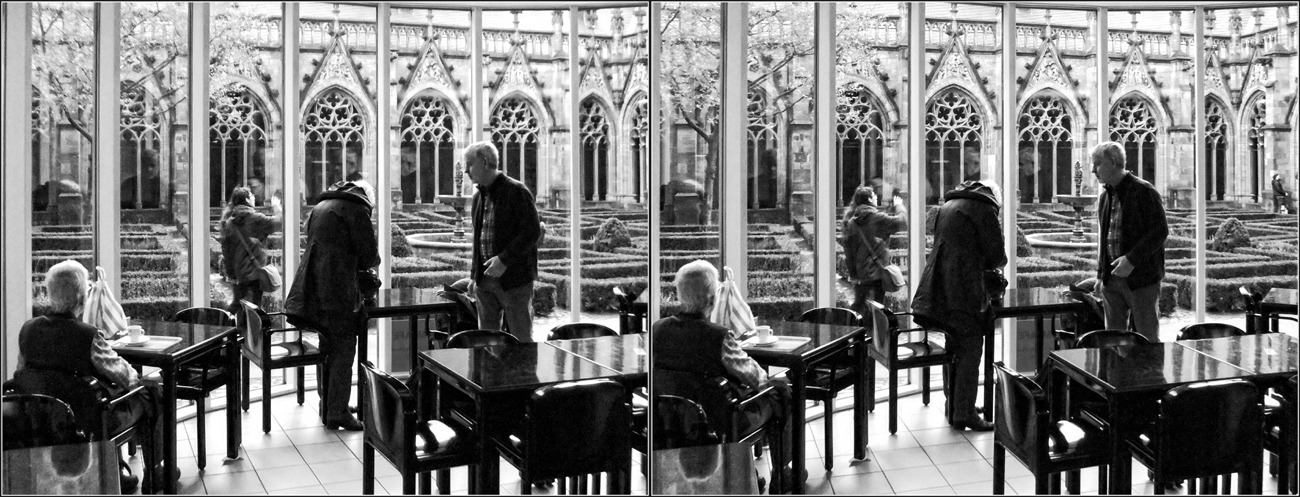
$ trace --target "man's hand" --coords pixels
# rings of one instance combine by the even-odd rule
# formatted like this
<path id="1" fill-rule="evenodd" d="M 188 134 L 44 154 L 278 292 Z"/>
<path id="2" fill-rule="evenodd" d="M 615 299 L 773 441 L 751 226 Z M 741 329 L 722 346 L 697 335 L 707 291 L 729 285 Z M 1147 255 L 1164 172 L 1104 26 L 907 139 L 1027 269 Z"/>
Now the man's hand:
<path id="1" fill-rule="evenodd" d="M 485 269 L 484 275 L 495 278 L 499 277 L 506 271 L 506 265 L 502 262 L 500 260 L 498 256 L 494 256 L 484 263 Z"/>
<path id="2" fill-rule="evenodd" d="M 1122 256 L 1111 263 L 1112 269 L 1111 274 L 1120 277 L 1128 277 L 1134 269 L 1134 267 L 1128 260 L 1126 256 Z"/>

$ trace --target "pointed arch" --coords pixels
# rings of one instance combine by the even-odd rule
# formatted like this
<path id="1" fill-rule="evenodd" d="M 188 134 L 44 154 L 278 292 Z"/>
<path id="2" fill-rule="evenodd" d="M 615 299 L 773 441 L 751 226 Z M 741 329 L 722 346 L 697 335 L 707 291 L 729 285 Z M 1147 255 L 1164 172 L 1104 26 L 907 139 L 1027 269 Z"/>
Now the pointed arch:
<path id="1" fill-rule="evenodd" d="M 870 184 L 871 180 L 883 179 L 883 152 L 885 140 L 886 119 L 885 105 L 865 84 L 859 82 L 840 86 L 837 90 L 836 121 L 836 177 L 839 184 L 839 205 L 850 205 L 856 187 Z"/>
<path id="2" fill-rule="evenodd" d="M 975 96 L 963 87 L 953 84 L 942 89 L 926 104 L 926 178 L 928 190 L 926 196 L 927 204 L 937 204 L 944 193 L 966 179 L 978 179 L 980 174 L 980 159 L 983 149 L 986 117 Z"/>
<path id="3" fill-rule="evenodd" d="M 1204 194 L 1207 200 L 1224 200 L 1227 189 L 1227 175 L 1226 166 L 1231 155 L 1232 144 L 1237 140 L 1230 140 L 1234 126 L 1231 119 L 1232 113 L 1227 103 L 1218 96 L 1213 94 L 1206 97 L 1205 108 L 1207 119 L 1205 141 L 1203 151 L 1206 155 L 1205 165 L 1207 169 L 1207 186 L 1204 190 Z"/>
<path id="4" fill-rule="evenodd" d="M 612 140 L 615 136 L 610 117 L 611 113 L 606 104 L 593 92 L 588 92 L 588 96 L 580 102 L 578 121 L 578 137 L 582 161 L 582 199 L 586 201 L 605 201 L 608 197 L 610 182 L 609 178 L 612 147 Z"/>
<path id="5" fill-rule="evenodd" d="M 303 126 L 305 182 L 304 194 L 308 204 L 315 204 L 320 194 L 335 182 L 343 180 L 347 174 L 362 170 L 364 155 L 370 134 L 363 106 L 355 94 L 340 86 L 332 86 L 321 90 L 313 100 L 307 102 L 302 122 Z"/>
<path id="6" fill-rule="evenodd" d="M 1072 183 L 1075 137 L 1080 135 L 1081 122 L 1063 96 L 1055 89 L 1044 88 L 1023 102 L 1018 118 L 1018 138 L 1019 196 L 1023 203 L 1050 203 L 1059 195 L 1075 194 Z"/>
<path id="7" fill-rule="evenodd" d="M 617 164 L 621 179 L 619 183 L 622 187 L 619 192 L 626 197 L 630 196 L 636 204 L 647 202 L 648 188 L 648 175 L 650 143 L 649 121 L 650 117 L 648 92 L 642 87 L 633 92 L 625 100 L 620 136 L 625 138 L 621 141 L 628 146 L 619 148 L 624 154 Z"/>
<path id="8" fill-rule="evenodd" d="M 1268 102 L 1265 92 L 1261 89 L 1250 94 L 1243 100 L 1241 125 L 1239 129 L 1240 143 L 1243 144 L 1244 160 L 1238 162 L 1239 166 L 1231 173 L 1233 177 L 1238 195 L 1250 195 L 1255 203 L 1262 201 L 1261 186 L 1264 173 L 1268 166 L 1266 151 L 1268 144 L 1267 116 Z"/>
<path id="9" fill-rule="evenodd" d="M 1110 110 L 1110 139 L 1124 145 L 1126 154 L 1126 168 L 1148 182 L 1156 184 L 1156 154 L 1158 133 L 1165 128 L 1160 122 L 1155 103 L 1140 92 L 1130 92 L 1115 101 Z"/>
<path id="10" fill-rule="evenodd" d="M 777 148 L 778 144 L 778 123 L 769 100 L 768 93 L 764 88 L 751 86 L 747 94 L 747 177 L 747 205 L 752 209 L 776 207 L 776 180 L 778 160 Z"/>
<path id="11" fill-rule="evenodd" d="M 211 97 L 209 112 L 209 207 L 220 207 L 226 204 L 234 187 L 247 184 L 252 177 L 266 181 L 266 153 L 269 142 L 268 125 L 274 122 L 265 104 L 250 87 L 242 85 L 232 85 L 225 91 Z M 267 198 L 257 198 L 259 204 L 265 202 Z"/>
<path id="12" fill-rule="evenodd" d="M 985 82 L 987 78 L 980 76 L 976 65 L 971 59 L 960 34 L 949 38 L 944 50 L 934 67 L 927 76 L 925 98 L 926 102 L 933 102 L 939 96 L 954 87 L 963 89 L 971 103 L 978 106 L 983 120 L 993 127 L 1000 126 L 997 108 L 994 106 Z"/>
<path id="13" fill-rule="evenodd" d="M 458 126 L 454 103 L 444 94 L 434 89 L 427 89 L 408 99 L 399 116 L 400 181 L 403 204 L 434 203 L 439 195 L 451 195 L 463 193 L 464 178 L 460 178 L 456 166 L 456 138 L 464 127 Z M 459 178 L 462 187 L 459 191 L 455 185 Z"/>
<path id="14" fill-rule="evenodd" d="M 137 82 L 125 81 L 121 82 L 119 134 L 121 179 L 120 202 L 122 209 L 154 209 L 162 206 L 162 175 L 160 157 L 166 143 L 164 139 L 170 127 L 166 110 L 157 108 L 159 97 L 155 86 L 146 79 Z"/>
<path id="15" fill-rule="evenodd" d="M 511 177 L 523 182 L 536 196 L 538 191 L 538 167 L 543 129 L 541 125 L 540 108 L 523 94 L 511 94 L 496 102 L 489 116 L 489 127 L 492 131 L 491 140 L 498 150 L 500 157 L 499 169 Z"/>

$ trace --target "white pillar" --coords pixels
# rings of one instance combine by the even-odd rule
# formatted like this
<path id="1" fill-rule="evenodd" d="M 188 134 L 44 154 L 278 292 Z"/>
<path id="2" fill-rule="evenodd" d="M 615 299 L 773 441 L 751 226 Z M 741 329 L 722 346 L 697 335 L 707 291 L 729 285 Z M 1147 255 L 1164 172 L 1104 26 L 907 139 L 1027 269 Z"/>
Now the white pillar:
<path id="1" fill-rule="evenodd" d="M 1206 133 L 1207 119 L 1205 111 L 1205 82 L 1207 57 L 1204 48 L 1204 7 L 1194 7 L 1194 30 L 1193 53 L 1194 70 L 1193 93 L 1194 135 L 1193 145 L 1194 167 L 1194 188 L 1195 226 L 1206 226 L 1206 199 L 1203 192 L 1209 190 L 1205 137 Z M 1193 301 L 1196 315 L 1195 322 L 1204 322 L 1206 307 L 1206 279 L 1207 275 L 1206 260 L 1206 230 L 1198 228 L 1195 232 L 1195 276 Z M 1286 29 L 1280 28 L 1279 33 Z"/>
<path id="2" fill-rule="evenodd" d="M 722 265 L 732 268 L 736 277 L 735 285 L 742 295 L 748 297 L 747 284 L 747 236 L 746 173 L 744 166 L 746 159 L 747 97 L 747 27 L 748 5 L 744 3 L 723 3 L 722 8 L 722 58 L 721 65 L 722 79 L 720 127 L 721 151 L 717 168 L 719 177 L 722 218 L 719 227 Z"/>
<path id="3" fill-rule="evenodd" d="M 1017 111 L 1020 103 L 1016 100 L 1016 24 L 1016 4 L 1009 3 L 1002 6 L 1001 58 L 1001 84 L 1003 90 L 999 92 L 1001 99 L 1003 160 L 999 161 L 1001 172 L 998 181 L 1002 184 L 1003 200 L 1003 226 L 1006 256 L 1009 262 L 1004 271 L 1004 275 L 1007 279 L 1009 288 L 1016 288 L 1017 244 L 1016 228 L 1018 196 L 1015 191 L 1018 184 L 1018 124 Z M 1034 188 L 1037 192 L 1037 179 Z M 1049 197 L 1045 202 L 1052 202 Z"/>
<path id="4" fill-rule="evenodd" d="M 909 232 L 913 233 L 909 238 L 910 252 L 909 256 L 908 297 L 915 295 L 925 263 L 925 162 L 925 78 L 925 4 L 921 2 L 909 3 L 908 34 L 908 69 L 907 103 L 909 180 L 907 189 L 910 193 L 909 211 Z"/>
<path id="5" fill-rule="evenodd" d="M 471 34 L 469 42 L 470 50 L 469 77 L 470 88 L 469 92 L 470 116 L 471 129 L 468 136 L 471 143 L 487 139 L 490 136 L 484 133 L 484 126 L 486 122 L 485 105 L 488 95 L 484 90 L 482 22 L 482 7 L 476 7 L 471 10 Z"/>
<path id="6" fill-rule="evenodd" d="M 819 2 L 815 7 L 815 70 L 814 79 L 815 109 L 814 130 L 816 152 L 814 164 L 814 190 L 821 192 L 834 192 L 835 128 L 836 80 L 835 61 L 835 20 L 836 8 L 833 2 Z M 833 194 L 815 195 L 815 236 L 814 307 L 828 307 L 836 305 L 835 229 L 836 223 L 835 206 L 837 195 Z"/>
<path id="7" fill-rule="evenodd" d="M 391 215 L 392 205 L 389 185 L 392 144 L 391 113 L 396 104 L 391 95 L 390 53 L 391 37 L 390 4 L 381 2 L 377 5 L 376 74 L 374 78 L 376 97 L 376 122 L 377 164 L 374 187 L 377 198 L 373 199 L 377 215 L 377 227 L 378 249 L 381 261 L 378 270 L 382 290 L 391 288 L 392 245 L 391 236 Z M 386 370 L 391 370 L 392 340 L 390 319 L 378 319 L 376 323 L 377 331 L 375 364 Z M 408 333 L 417 333 L 416 329 L 409 329 Z"/>
<path id="8" fill-rule="evenodd" d="M 194 307 L 206 307 L 210 305 L 209 279 L 209 175 L 209 100 L 210 3 L 194 3 L 189 5 L 189 38 L 190 46 L 189 69 L 190 73 L 189 84 L 190 129 L 189 140 L 189 217 L 190 305 Z"/>
<path id="9" fill-rule="evenodd" d="M 0 216 L 0 228 L 5 233 L 3 247 L 3 283 L 0 287 L 0 295 L 3 299 L 4 359 L 4 378 L 11 378 L 17 366 L 19 330 L 24 322 L 31 317 L 32 300 L 31 255 L 32 209 L 30 200 L 32 195 L 31 106 L 31 43 L 30 20 L 33 8 L 31 3 L 10 2 L 3 4 L 3 46 L 0 50 L 4 54 L 3 79 L 3 142 L 7 144 L 3 149 L 4 164 L 10 165 L 0 179 L 3 184 L 3 216 Z"/>
<path id="10" fill-rule="evenodd" d="M 121 299 L 120 229 L 119 186 L 121 173 L 118 166 L 120 143 L 119 137 L 120 115 L 120 17 L 122 5 L 113 3 L 96 4 L 95 85 L 94 156 L 92 162 L 95 171 L 94 254 L 95 264 L 104 268 L 112 295 Z"/>
<path id="11" fill-rule="evenodd" d="M 580 158 L 581 152 L 579 126 L 579 67 L 578 63 L 579 37 L 582 24 L 578 7 L 572 5 L 569 9 L 568 65 L 569 69 L 567 112 L 569 116 L 570 140 L 567 157 L 570 173 L 569 203 L 570 233 L 570 276 L 569 307 L 571 315 L 571 322 L 579 322 L 581 315 L 582 278 L 580 272 L 581 240 L 580 217 L 583 182 L 592 181 L 595 199 L 599 197 L 597 177 L 587 178 L 583 177 Z M 598 168 L 592 167 L 595 172 L 599 174 Z"/>
<path id="12" fill-rule="evenodd" d="M 301 142 L 299 127 L 301 122 L 300 104 L 299 37 L 299 3 L 287 2 L 283 5 L 282 44 L 284 48 L 283 75 L 281 95 L 282 123 L 282 162 L 284 202 L 283 217 L 283 258 L 284 284 L 280 296 L 287 296 L 287 289 L 291 288 L 299 262 L 300 230 L 299 226 L 303 215 L 304 202 L 302 196 L 299 171 Z"/>
<path id="13" fill-rule="evenodd" d="M 672 162 L 660 158 L 655 162 L 646 162 L 644 167 L 648 169 L 649 181 L 643 186 L 648 190 L 647 211 L 652 214 L 649 217 L 649 284 L 647 298 L 649 305 L 649 322 L 654 323 L 659 317 L 662 291 L 660 281 L 661 277 L 660 256 L 661 252 L 660 233 L 660 225 L 654 221 L 660 217 L 660 190 L 659 186 L 662 182 L 662 169 Z M 655 151 L 657 155 L 662 152 L 663 133 L 665 129 L 660 110 L 663 104 L 660 89 L 662 84 L 661 63 L 659 57 L 648 57 L 649 87 L 649 120 L 647 131 L 650 142 L 647 151 Z M 650 5 L 649 32 L 656 32 L 661 29 L 660 21 L 662 10 L 662 4 L 657 2 Z M 660 54 L 662 42 L 661 36 L 650 36 L 650 53 Z"/>

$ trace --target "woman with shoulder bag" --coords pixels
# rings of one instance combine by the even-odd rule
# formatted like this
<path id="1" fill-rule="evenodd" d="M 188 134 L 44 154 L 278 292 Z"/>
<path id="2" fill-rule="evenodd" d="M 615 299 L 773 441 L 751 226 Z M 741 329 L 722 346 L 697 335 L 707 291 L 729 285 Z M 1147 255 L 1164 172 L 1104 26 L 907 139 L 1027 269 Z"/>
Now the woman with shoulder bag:
<path id="1" fill-rule="evenodd" d="M 282 226 L 282 208 L 277 196 L 270 199 L 274 216 L 268 216 L 253 209 L 255 201 L 250 189 L 239 185 L 232 192 L 229 202 L 221 220 L 222 237 L 223 271 L 227 281 L 231 283 L 233 296 L 229 309 L 237 314 L 240 310 L 238 301 L 245 300 L 259 306 L 263 306 L 263 278 L 260 273 L 267 263 L 266 242 L 272 233 Z"/>
<path id="2" fill-rule="evenodd" d="M 887 242 L 892 234 L 907 229 L 907 212 L 901 203 L 895 203 L 890 206 L 893 215 L 881 212 L 877 206 L 877 197 L 872 187 L 863 185 L 857 188 L 850 206 L 846 209 L 843 219 L 843 244 L 845 249 L 846 263 L 849 280 L 854 285 L 854 301 L 850 308 L 860 313 L 867 312 L 865 301 L 869 299 L 883 304 L 886 292 L 898 288 L 886 266 L 890 265 L 891 257 Z"/>

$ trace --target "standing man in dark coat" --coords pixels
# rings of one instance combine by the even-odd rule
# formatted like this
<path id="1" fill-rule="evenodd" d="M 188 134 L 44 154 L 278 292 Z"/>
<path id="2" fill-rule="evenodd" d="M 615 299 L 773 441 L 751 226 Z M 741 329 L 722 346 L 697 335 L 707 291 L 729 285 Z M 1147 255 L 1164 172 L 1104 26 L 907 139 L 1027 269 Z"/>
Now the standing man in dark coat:
<path id="1" fill-rule="evenodd" d="M 340 182 L 322 194 L 306 220 L 306 247 L 285 304 L 285 314 L 318 324 L 322 330 L 322 351 L 327 354 L 326 375 L 318 375 L 318 387 L 322 397 L 325 427 L 358 431 L 364 427 L 349 410 L 347 402 L 350 397 L 353 358 L 356 351 L 357 339 L 365 333 L 367 320 L 362 304 L 363 296 L 359 287 L 358 273 L 377 266 L 380 262 L 375 231 L 370 219 L 372 204 L 363 187 L 353 182 Z"/>
<path id="2" fill-rule="evenodd" d="M 977 415 L 975 402 L 978 386 L 978 370 L 984 338 L 993 325 L 990 303 L 990 291 L 986 287 L 985 272 L 1003 267 L 1007 262 L 999 214 L 1001 203 L 1001 193 L 996 184 L 986 180 L 965 182 L 946 194 L 936 220 L 934 241 L 913 302 L 913 311 L 919 324 L 940 328 L 948 334 L 946 344 L 953 361 L 949 382 L 952 407 L 952 427 L 990 432 L 992 425 Z"/>
<path id="3" fill-rule="evenodd" d="M 537 276 L 537 247 L 541 231 L 533 194 L 521 183 L 498 169 L 498 153 L 494 145 L 486 141 L 469 144 L 464 154 L 468 175 L 478 188 L 472 199 L 473 241 L 471 271 L 472 289 L 477 299 L 480 329 L 502 329 L 503 316 L 508 330 L 522 342 L 532 342 L 533 298 L 533 282 Z"/>
<path id="4" fill-rule="evenodd" d="M 1159 342 L 1158 300 L 1164 272 L 1164 245 L 1169 233 L 1163 203 L 1158 192 L 1151 184 L 1125 170 L 1125 152 L 1123 146 L 1115 142 L 1103 142 L 1093 148 L 1091 155 L 1093 173 L 1104 186 L 1098 205 L 1100 232 L 1097 283 L 1093 291 L 1105 301 L 1106 328 L 1121 330 L 1128 329 L 1130 312 L 1136 331 L 1152 342 Z"/>

